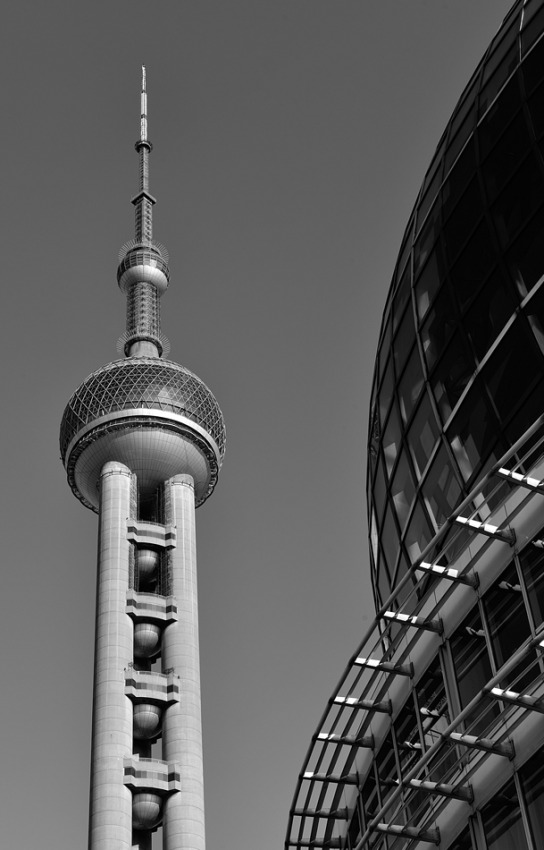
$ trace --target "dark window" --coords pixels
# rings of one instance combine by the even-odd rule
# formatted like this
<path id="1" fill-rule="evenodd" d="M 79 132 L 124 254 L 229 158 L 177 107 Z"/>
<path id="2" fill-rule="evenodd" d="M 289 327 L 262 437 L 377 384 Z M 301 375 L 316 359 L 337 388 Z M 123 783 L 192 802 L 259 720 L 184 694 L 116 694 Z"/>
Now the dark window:
<path id="1" fill-rule="evenodd" d="M 474 609 L 455 632 L 451 639 L 450 644 L 456 672 L 456 679 L 461 705 L 464 709 L 491 678 L 492 671 L 486 643 L 485 634 L 478 609 Z M 477 721 L 474 725 L 470 725 L 470 730 L 482 731 Z M 477 705 L 475 713 L 476 716 L 481 712 Z"/>
<path id="2" fill-rule="evenodd" d="M 422 489 L 426 504 L 430 513 L 434 518 L 437 527 L 441 526 L 447 517 L 451 514 L 458 503 L 461 492 L 461 487 L 456 472 L 449 461 L 445 447 L 442 446 L 435 458 L 425 481 Z"/>
<path id="3" fill-rule="evenodd" d="M 526 227 L 506 254 L 506 261 L 521 298 L 529 292 L 544 273 L 544 266 L 542 254 L 542 234 L 544 230 L 544 211 L 540 210 Z"/>
<path id="4" fill-rule="evenodd" d="M 473 845 L 472 844 L 469 827 L 466 828 L 449 847 L 448 850 L 472 850 Z"/>
<path id="5" fill-rule="evenodd" d="M 498 347 L 482 371 L 482 377 L 492 398 L 500 418 L 505 422 L 514 413 L 522 400 L 540 378 L 544 369 L 544 360 L 535 347 L 524 316 L 520 316 L 510 328 Z"/>
<path id="6" fill-rule="evenodd" d="M 535 847 L 540 848 L 544 847 L 544 750 L 540 749 L 519 772 L 527 809 L 531 832 Z"/>
<path id="7" fill-rule="evenodd" d="M 482 172 L 487 193 L 490 200 L 494 200 L 532 147 L 523 112 L 519 113 L 502 136 L 482 166 Z"/>
<path id="8" fill-rule="evenodd" d="M 526 222 L 542 203 L 544 196 L 544 179 L 534 156 L 529 156 L 515 174 L 492 207 L 492 213 L 499 237 L 503 245 L 508 245 L 517 234 L 522 226 Z"/>
<path id="9" fill-rule="evenodd" d="M 522 52 L 525 53 L 539 37 L 541 35 L 544 24 L 544 8 L 536 9 L 536 2 L 532 7 L 533 16 L 529 21 L 526 13 L 525 17 L 526 25 L 522 32 Z"/>
<path id="10" fill-rule="evenodd" d="M 410 561 L 413 565 L 431 538 L 433 533 L 425 512 L 418 500 L 411 518 L 405 538 L 405 543 Z"/>
<path id="11" fill-rule="evenodd" d="M 521 817 L 520 807 L 514 783 L 512 780 L 482 809 L 482 819 L 488 850 L 527 850 L 527 843 Z"/>
<path id="12" fill-rule="evenodd" d="M 520 561 L 529 600 L 529 602 L 535 625 L 537 627 L 544 623 L 544 549 L 531 543 L 523 549 L 520 555 Z"/>
<path id="13" fill-rule="evenodd" d="M 385 429 L 382 446 L 388 475 L 390 477 L 392 471 L 398 454 L 400 450 L 401 442 L 401 429 L 399 417 L 397 412 L 396 405 L 392 405 L 391 411 L 389 419 Z"/>
<path id="14" fill-rule="evenodd" d="M 420 333 L 423 349 L 428 371 L 431 371 L 436 361 L 440 357 L 456 328 L 458 323 L 457 309 L 452 297 L 448 284 L 443 284 L 439 291 L 431 309 L 428 314 Z"/>
<path id="15" fill-rule="evenodd" d="M 423 318 L 440 287 L 443 278 L 441 272 L 443 266 L 439 247 L 431 255 L 427 263 L 415 285 L 415 289 L 417 312 L 419 319 Z"/>
<path id="16" fill-rule="evenodd" d="M 425 468 L 435 446 L 439 436 L 439 431 L 428 395 L 425 393 L 408 434 L 407 440 L 411 453 L 417 475 L 421 476 Z"/>
<path id="17" fill-rule="evenodd" d="M 405 450 L 400 457 L 391 487 L 391 495 L 400 529 L 402 533 L 409 515 L 409 513 L 415 494 L 415 488 L 409 463 Z"/>
<path id="18" fill-rule="evenodd" d="M 483 358 L 492 344 L 514 312 L 516 305 L 516 301 L 509 281 L 503 275 L 500 270 L 496 269 L 470 308 L 463 321 L 464 326 L 479 359 Z"/>
<path id="19" fill-rule="evenodd" d="M 414 346 L 406 367 L 399 384 L 399 404 L 402 418 L 405 423 L 408 421 L 415 406 L 419 398 L 424 385 L 424 379 L 422 366 L 417 346 Z"/>
<path id="20" fill-rule="evenodd" d="M 461 408 L 448 429 L 447 436 L 465 482 L 481 469 L 493 449 L 500 431 L 499 423 L 495 414 L 491 408 L 479 381 L 475 380 Z"/>
<path id="21" fill-rule="evenodd" d="M 454 261 L 463 246 L 476 226 L 484 211 L 484 205 L 477 180 L 475 178 L 470 184 L 450 217 L 443 227 L 443 236 L 446 249 L 446 254 L 450 261 Z"/>
<path id="22" fill-rule="evenodd" d="M 465 247 L 450 273 L 454 291 L 461 309 L 463 309 L 476 294 L 494 266 L 496 257 L 494 245 L 486 222 L 482 221 Z"/>
<path id="23" fill-rule="evenodd" d="M 463 151 L 443 187 L 442 192 L 442 207 L 444 219 L 448 217 L 459 200 L 472 176 L 476 173 L 476 162 L 474 141 L 472 139 Z"/>
<path id="24" fill-rule="evenodd" d="M 497 669 L 504 665 L 530 634 L 530 627 L 515 566 L 513 562 L 502 574 L 499 581 L 484 595 L 483 602 L 488 625 L 495 663 Z M 521 668 L 526 667 L 526 662 L 522 661 L 520 668 L 513 669 L 501 683 L 502 688 L 512 685 L 514 690 L 524 692 L 524 688 L 534 676 L 534 672 L 529 674 L 529 679 L 520 678 Z"/>
<path id="25" fill-rule="evenodd" d="M 469 381 L 475 369 L 475 363 L 474 358 L 462 334 L 458 332 L 450 343 L 444 355 L 437 366 L 431 380 L 432 389 L 441 417 L 444 422 L 448 419 Z"/>

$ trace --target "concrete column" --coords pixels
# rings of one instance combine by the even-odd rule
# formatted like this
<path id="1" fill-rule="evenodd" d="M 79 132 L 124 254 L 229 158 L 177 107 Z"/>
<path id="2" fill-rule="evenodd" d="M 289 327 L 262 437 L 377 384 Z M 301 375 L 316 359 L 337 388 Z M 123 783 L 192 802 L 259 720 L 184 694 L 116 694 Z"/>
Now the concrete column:
<path id="1" fill-rule="evenodd" d="M 173 668 L 174 674 L 180 677 L 181 699 L 166 710 L 163 722 L 163 759 L 179 764 L 181 775 L 181 790 L 166 799 L 163 821 L 163 850 L 205 850 L 203 770 L 198 620 L 194 485 L 191 475 L 177 475 L 164 485 L 170 490 L 165 501 L 170 507 L 168 521 L 177 526 L 177 545 L 169 553 L 172 590 L 177 602 L 180 621 L 167 625 L 163 636 L 162 649 L 163 669 Z"/>
<path id="2" fill-rule="evenodd" d="M 121 463 L 107 462 L 102 470 L 99 523 L 94 686 L 91 767 L 89 850 L 129 850 L 132 846 L 132 793 L 123 783 L 123 759 L 132 754 L 132 704 L 124 693 L 125 670 L 133 658 L 133 627 L 131 618 L 125 613 L 126 595 L 129 576 L 129 542 L 127 538 L 127 521 L 130 511 L 131 471 Z"/>

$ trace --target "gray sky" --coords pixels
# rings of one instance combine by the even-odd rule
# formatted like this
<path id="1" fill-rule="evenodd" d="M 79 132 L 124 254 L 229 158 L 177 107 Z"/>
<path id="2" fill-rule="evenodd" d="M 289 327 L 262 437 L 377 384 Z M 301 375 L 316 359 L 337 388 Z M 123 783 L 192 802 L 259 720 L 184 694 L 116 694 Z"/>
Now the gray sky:
<path id="1" fill-rule="evenodd" d="M 71 496 L 58 456 L 58 429 L 65 402 L 88 373 L 116 357 L 115 342 L 124 329 L 124 300 L 114 281 L 118 249 L 133 233 L 131 198 L 136 191 L 140 64 L 148 67 L 152 191 L 156 195 L 155 234 L 171 250 L 171 286 L 163 300 L 163 329 L 172 342 L 171 357 L 196 372 L 215 392 L 227 420 L 228 440 L 225 463 L 214 497 L 198 511 L 201 635 L 208 846 L 225 850 L 277 850 L 282 844 L 296 778 L 324 704 L 373 614 L 369 588 L 364 491 L 367 412 L 378 326 L 401 237 L 426 167 L 462 88 L 510 5 L 509 0 L 199 0 L 76 3 L 23 1 L 5 10 L 0 37 L 2 137 L 3 420 L 2 592 L 0 596 L 0 819 L 3 847 L 69 850 L 86 846 L 97 518 Z"/>

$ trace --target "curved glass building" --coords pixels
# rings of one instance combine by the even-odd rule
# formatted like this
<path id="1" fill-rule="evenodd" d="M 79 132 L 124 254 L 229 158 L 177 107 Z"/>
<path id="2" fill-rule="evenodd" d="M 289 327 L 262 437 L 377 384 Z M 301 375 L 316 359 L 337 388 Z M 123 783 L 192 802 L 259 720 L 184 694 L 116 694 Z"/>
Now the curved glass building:
<path id="1" fill-rule="evenodd" d="M 541 850 L 544 846 L 544 0 L 516 0 L 462 94 L 436 150 L 407 225 L 384 312 L 377 354 L 370 411 L 367 491 L 371 565 L 376 611 L 375 621 L 349 663 L 323 715 L 301 771 L 289 819 L 286 847 L 399 850 L 437 846 L 449 850 Z"/>

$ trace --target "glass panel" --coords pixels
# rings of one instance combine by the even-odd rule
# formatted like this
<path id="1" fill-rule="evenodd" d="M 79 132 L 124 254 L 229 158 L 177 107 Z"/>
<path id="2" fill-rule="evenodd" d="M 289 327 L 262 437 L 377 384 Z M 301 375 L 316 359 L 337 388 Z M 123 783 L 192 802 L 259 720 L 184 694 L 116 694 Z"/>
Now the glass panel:
<path id="1" fill-rule="evenodd" d="M 416 687 L 416 692 L 424 738 L 424 750 L 428 749 L 437 742 L 441 733 L 450 722 L 450 718 L 445 689 L 439 658 L 436 658 L 430 666 Z"/>
<path id="2" fill-rule="evenodd" d="M 418 400 L 424 385 L 424 380 L 422 367 L 418 347 L 414 346 L 406 368 L 400 382 L 399 389 L 399 404 L 402 418 L 405 423 L 409 420 L 414 407 Z"/>
<path id="3" fill-rule="evenodd" d="M 391 486 L 391 494 L 395 510 L 401 533 L 404 529 L 415 494 L 415 487 L 405 450 L 401 455 L 398 464 L 396 473 Z"/>
<path id="4" fill-rule="evenodd" d="M 522 299 L 527 294 L 541 277 L 544 272 L 542 261 L 542 233 L 544 229 L 544 211 L 540 210 L 525 228 L 506 255 L 507 264 Z"/>
<path id="5" fill-rule="evenodd" d="M 382 805 L 392 793 L 396 786 L 398 775 L 392 739 L 391 734 L 388 734 L 382 744 L 376 757 L 376 762 L 380 784 L 380 793 Z"/>
<path id="6" fill-rule="evenodd" d="M 448 217 L 464 191 L 471 177 L 475 174 L 476 168 L 476 162 L 474 141 L 472 139 L 459 158 L 452 172 L 445 183 L 442 190 L 442 209 L 444 220 Z"/>
<path id="7" fill-rule="evenodd" d="M 389 362 L 388 362 L 385 374 L 379 393 L 379 402 L 380 420 L 382 424 L 385 422 L 393 396 L 394 385 L 393 362 L 393 358 L 390 358 Z"/>
<path id="8" fill-rule="evenodd" d="M 520 771 L 520 777 L 528 814 L 531 832 L 535 847 L 539 848 L 544 847 L 544 749 L 540 749 Z"/>
<path id="9" fill-rule="evenodd" d="M 442 280 L 441 272 L 442 264 L 439 252 L 437 248 L 431 255 L 423 271 L 415 285 L 417 313 L 420 320 L 424 316 L 439 288 Z"/>
<path id="10" fill-rule="evenodd" d="M 402 709 L 394 723 L 394 727 L 401 769 L 405 775 L 409 770 L 421 756 L 422 748 L 417 721 L 417 715 L 414 709 L 413 697 L 410 697 L 407 703 Z"/>
<path id="11" fill-rule="evenodd" d="M 479 359 L 483 359 L 488 350 L 507 322 L 514 313 L 516 303 L 510 282 L 504 277 L 501 271 L 496 269 L 477 298 L 473 303 L 463 321 L 464 326 Z"/>
<path id="12" fill-rule="evenodd" d="M 431 527 L 424 511 L 420 503 L 418 502 L 413 513 L 405 538 L 405 543 L 408 553 L 409 559 L 412 564 L 416 561 L 425 547 L 429 542 L 432 536 Z"/>
<path id="13" fill-rule="evenodd" d="M 467 826 L 466 828 L 449 847 L 448 850 L 472 850 L 473 845 L 472 844 L 469 827 Z"/>
<path id="14" fill-rule="evenodd" d="M 431 309 L 428 314 L 420 333 L 428 371 L 431 371 L 437 359 L 441 355 L 458 324 L 457 309 L 452 297 L 449 286 L 445 283 L 440 289 Z"/>
<path id="15" fill-rule="evenodd" d="M 483 159 L 495 145 L 506 127 L 508 127 L 515 114 L 520 110 L 521 100 L 517 79 L 513 79 L 505 88 L 497 100 L 482 120 L 478 128 L 478 135 L 480 154 Z"/>
<path id="16" fill-rule="evenodd" d="M 523 598 L 514 562 L 502 574 L 499 581 L 483 597 L 484 606 L 497 670 L 509 659 L 530 634 L 530 629 Z M 534 676 L 534 672 L 530 672 L 528 681 L 518 679 L 520 670 L 515 669 L 501 683 L 502 688 L 515 683 L 514 690 L 523 692 L 523 685 L 529 683 Z M 522 662 L 521 667 L 526 666 L 526 662 Z"/>
<path id="17" fill-rule="evenodd" d="M 386 498 L 386 481 L 383 469 L 383 461 L 380 459 L 379 463 L 377 464 L 374 485 L 374 506 L 379 523 L 382 516 Z"/>
<path id="18" fill-rule="evenodd" d="M 473 236 L 465 247 L 450 273 L 454 291 L 462 310 L 476 294 L 495 264 L 495 249 L 486 223 L 484 220 L 477 228 Z"/>
<path id="19" fill-rule="evenodd" d="M 426 392 L 418 410 L 408 435 L 407 442 L 409 446 L 417 475 L 420 476 L 426 466 L 439 437 L 439 430 L 431 404 Z"/>
<path id="20" fill-rule="evenodd" d="M 493 217 L 500 240 L 505 245 L 509 243 L 519 231 L 524 222 L 528 220 L 541 204 L 544 196 L 544 180 L 540 169 L 534 157 L 531 154 L 517 171 L 492 208 Z"/>
<path id="21" fill-rule="evenodd" d="M 430 254 L 433 245 L 437 236 L 439 227 L 438 215 L 439 209 L 438 204 L 434 209 L 434 215 L 430 216 L 421 233 L 417 239 L 414 248 L 414 274 L 415 276 L 425 263 Z"/>
<path id="22" fill-rule="evenodd" d="M 410 286 L 411 281 L 410 266 L 408 265 L 405 270 L 394 298 L 393 305 L 393 332 L 395 332 L 398 326 L 399 322 L 410 296 L 411 289 Z"/>
<path id="23" fill-rule="evenodd" d="M 388 475 L 390 477 L 398 454 L 400 450 L 401 442 L 401 429 L 398 414 L 396 409 L 396 405 L 393 405 L 388 423 L 385 430 L 382 446 Z"/>
<path id="24" fill-rule="evenodd" d="M 521 67 L 525 89 L 528 95 L 544 78 L 544 39 L 541 39 L 531 52 L 523 60 Z M 525 50 L 525 36 L 522 34 L 522 45 Z"/>
<path id="25" fill-rule="evenodd" d="M 477 223 L 484 213 L 484 203 L 480 191 L 478 181 L 474 178 L 443 228 L 443 236 L 446 249 L 446 255 L 450 261 L 454 260 L 474 229 Z"/>
<path id="26" fill-rule="evenodd" d="M 465 708 L 492 676 L 492 670 L 486 645 L 485 634 L 478 609 L 474 609 L 467 617 L 451 638 L 450 643 L 452 654 L 457 675 L 456 677 L 461 706 Z"/>
<path id="27" fill-rule="evenodd" d="M 544 621 L 544 549 L 529 544 L 522 551 L 519 557 L 532 613 L 535 625 L 538 628 Z"/>
<path id="28" fill-rule="evenodd" d="M 487 193 L 490 200 L 494 200 L 531 148 L 531 143 L 524 115 L 521 111 L 502 136 L 494 149 L 482 165 L 482 172 Z"/>
<path id="29" fill-rule="evenodd" d="M 544 86 L 541 85 L 537 91 L 532 95 L 527 104 L 535 136 L 538 140 L 544 132 Z"/>
<path id="30" fill-rule="evenodd" d="M 386 559 L 388 567 L 388 571 L 390 575 L 394 574 L 397 557 L 399 550 L 399 537 L 396 525 L 393 517 L 393 513 L 390 505 L 387 506 L 382 531 L 380 537 L 383 549 Z"/>
<path id="31" fill-rule="evenodd" d="M 524 317 L 520 316 L 508 331 L 498 347 L 482 371 L 482 377 L 487 386 L 500 418 L 507 420 L 516 410 L 523 398 L 540 377 L 544 369 L 544 359 L 532 343 L 532 335 L 529 331 Z"/>
<path id="32" fill-rule="evenodd" d="M 458 503 L 461 492 L 461 486 L 458 480 L 456 471 L 451 466 L 444 446 L 442 446 L 435 458 L 423 486 L 422 490 L 429 513 L 433 516 L 437 527 L 441 526 L 447 517 L 451 514 Z"/>
<path id="33" fill-rule="evenodd" d="M 415 339 L 415 329 L 411 305 L 408 305 L 393 344 L 393 348 L 395 364 L 395 370 L 397 377 L 401 373 L 405 363 L 407 353 L 410 349 Z"/>
<path id="34" fill-rule="evenodd" d="M 476 470 L 480 469 L 492 450 L 500 432 L 500 427 L 496 416 L 486 401 L 485 394 L 477 379 L 469 392 L 459 412 L 456 416 L 447 432 L 447 436 L 464 479 L 468 481 Z"/>
<path id="35" fill-rule="evenodd" d="M 440 361 L 431 380 L 432 389 L 439 411 L 444 422 L 448 419 L 473 374 L 475 367 L 474 358 L 467 345 L 463 336 L 458 332 L 448 347 L 445 354 Z"/>
<path id="36" fill-rule="evenodd" d="M 494 57 L 491 61 L 497 68 L 493 74 L 480 92 L 479 99 L 479 115 L 483 115 L 499 91 L 510 75 L 515 69 L 518 63 L 518 52 L 517 43 L 510 43 L 504 51 L 499 51 L 502 55 Z M 497 67 L 497 62 L 501 63 Z"/>
<path id="37" fill-rule="evenodd" d="M 544 24 L 544 9 L 540 8 L 528 25 L 524 29 L 522 33 L 522 50 L 524 54 L 531 46 L 539 37 L 541 35 Z"/>
<path id="38" fill-rule="evenodd" d="M 521 818 L 520 806 L 513 779 L 482 809 L 482 819 L 488 850 L 528 850 L 528 847 Z"/>

